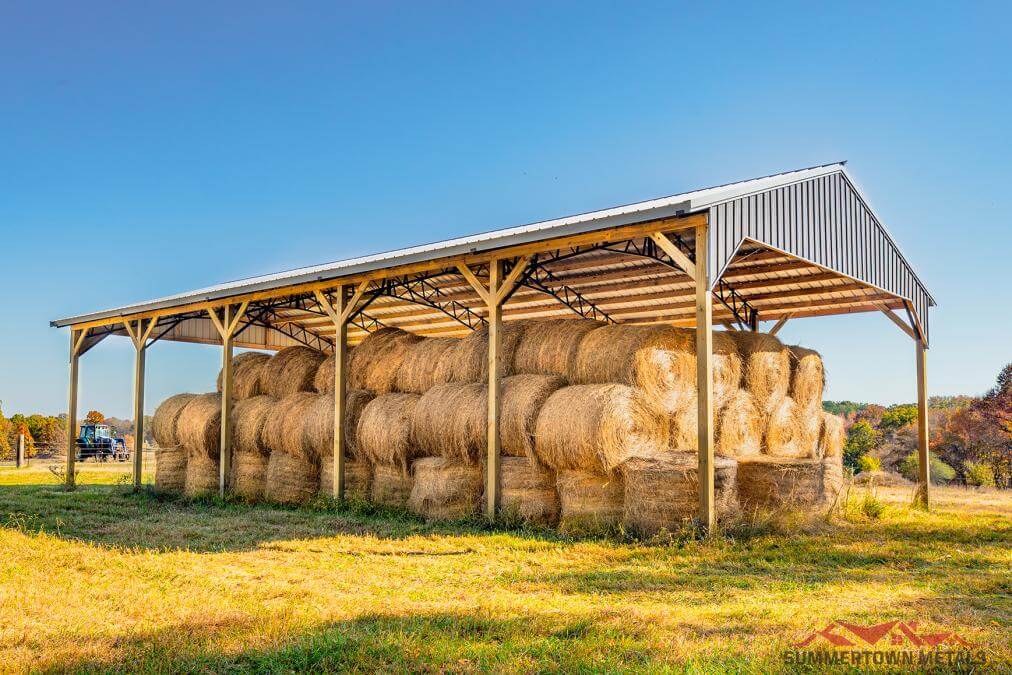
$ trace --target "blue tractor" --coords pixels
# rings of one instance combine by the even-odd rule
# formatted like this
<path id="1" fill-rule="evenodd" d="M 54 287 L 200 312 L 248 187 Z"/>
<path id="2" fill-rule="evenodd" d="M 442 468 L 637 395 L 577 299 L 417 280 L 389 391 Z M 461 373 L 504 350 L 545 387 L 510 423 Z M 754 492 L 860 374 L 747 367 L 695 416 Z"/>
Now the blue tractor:
<path id="1" fill-rule="evenodd" d="M 114 437 L 110 426 L 104 424 L 82 424 L 75 444 L 77 450 L 76 457 L 78 461 L 83 461 L 89 458 L 93 458 L 97 461 L 104 462 L 112 460 L 119 461 L 126 461 L 130 455 L 126 447 L 125 439 L 120 437 Z"/>

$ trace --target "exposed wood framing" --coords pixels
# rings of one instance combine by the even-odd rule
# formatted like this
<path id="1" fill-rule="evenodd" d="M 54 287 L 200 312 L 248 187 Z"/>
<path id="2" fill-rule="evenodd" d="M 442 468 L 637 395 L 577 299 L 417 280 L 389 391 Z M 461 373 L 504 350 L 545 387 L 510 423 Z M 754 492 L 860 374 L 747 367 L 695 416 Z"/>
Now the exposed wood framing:
<path id="1" fill-rule="evenodd" d="M 145 430 L 144 419 L 145 362 L 148 341 L 157 323 L 156 319 L 138 319 L 135 326 L 129 321 L 122 322 L 135 348 L 134 390 L 133 394 L 134 434 L 133 461 L 133 487 L 135 491 L 140 490 L 142 483 L 143 459 L 143 442 Z"/>
<path id="2" fill-rule="evenodd" d="M 714 482 L 713 405 L 712 395 L 713 377 L 712 348 L 712 304 L 709 279 L 707 247 L 707 226 L 704 222 L 696 227 L 695 248 L 696 252 L 695 269 L 696 301 L 697 401 L 699 514 L 699 523 L 709 534 L 713 533 L 716 522 L 714 498 Z"/>
<path id="3" fill-rule="evenodd" d="M 67 454 L 65 468 L 65 488 L 70 490 L 75 488 L 75 468 L 77 448 L 76 449 L 79 375 L 79 360 L 90 329 L 77 330 L 72 328 L 70 334 L 69 383 L 67 425 Z"/>
<path id="4" fill-rule="evenodd" d="M 927 349 L 922 340 L 916 340 L 916 348 L 918 415 L 918 477 L 917 500 L 923 508 L 930 509 L 930 475 L 928 397 L 927 388 L 926 355 Z"/>
<path id="5" fill-rule="evenodd" d="M 319 291 L 314 292 L 317 300 L 334 323 L 335 329 L 334 354 L 334 421 L 332 457 L 333 465 L 333 477 L 332 496 L 339 501 L 345 499 L 345 477 L 346 429 L 345 420 L 347 401 L 347 386 L 346 369 L 347 365 L 348 321 L 361 301 L 365 290 L 364 285 L 360 285 L 348 299 L 346 289 L 342 288 L 333 294 L 333 303 Z"/>
<path id="6" fill-rule="evenodd" d="M 772 328 L 769 333 L 770 335 L 775 336 L 784 326 L 788 322 L 792 315 L 786 314 L 777 321 Z"/>
<path id="7" fill-rule="evenodd" d="M 225 497 L 232 456 L 232 408 L 233 386 L 233 343 L 237 328 L 245 314 L 249 305 L 249 301 L 243 301 L 236 309 L 231 305 L 224 305 L 220 319 L 216 308 L 208 308 L 208 313 L 221 338 L 222 348 L 222 379 L 219 466 L 219 495 Z"/>
<path id="8" fill-rule="evenodd" d="M 917 334 L 913 328 L 905 322 L 889 308 L 884 305 L 880 305 L 880 308 L 883 314 L 887 317 L 906 334 L 912 339 L 918 340 Z"/>

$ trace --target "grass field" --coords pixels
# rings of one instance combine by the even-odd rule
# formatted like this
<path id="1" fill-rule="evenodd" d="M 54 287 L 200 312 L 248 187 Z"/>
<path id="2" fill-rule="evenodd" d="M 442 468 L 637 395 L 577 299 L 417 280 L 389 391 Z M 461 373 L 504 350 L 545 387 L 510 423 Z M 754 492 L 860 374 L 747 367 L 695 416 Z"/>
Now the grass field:
<path id="1" fill-rule="evenodd" d="M 937 489 L 937 510 L 930 514 L 908 508 L 909 491 L 878 490 L 886 509 L 874 519 L 877 504 L 852 491 L 845 515 L 808 524 L 788 537 L 779 526 L 758 523 L 711 542 L 678 536 L 663 544 L 632 544 L 616 539 L 567 540 L 544 533 L 491 530 L 478 524 L 427 525 L 405 514 L 373 513 L 364 508 L 287 509 L 212 502 L 187 503 L 127 492 L 122 469 L 85 465 L 77 492 L 63 492 L 45 468 L 0 469 L 0 668 L 14 670 L 230 671 L 333 670 L 435 671 L 660 670 L 717 672 L 781 670 L 783 649 L 835 619 L 864 624 L 900 619 L 953 630 L 988 654 L 992 666 L 1007 667 L 1012 653 L 1012 494 Z"/>

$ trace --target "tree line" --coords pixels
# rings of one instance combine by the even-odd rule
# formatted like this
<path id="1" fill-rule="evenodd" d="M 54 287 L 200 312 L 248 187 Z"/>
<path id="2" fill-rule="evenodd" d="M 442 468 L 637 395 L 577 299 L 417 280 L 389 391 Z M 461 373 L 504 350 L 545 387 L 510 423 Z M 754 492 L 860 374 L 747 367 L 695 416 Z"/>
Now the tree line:
<path id="1" fill-rule="evenodd" d="M 34 413 L 26 415 L 19 413 L 13 414 L 8 418 L 3 411 L 2 403 L 0 403 L 0 461 L 13 459 L 19 436 L 24 436 L 26 457 L 30 458 L 40 454 L 62 454 L 66 452 L 66 432 L 67 418 L 65 414 L 53 416 Z M 108 424 L 116 436 L 128 437 L 134 435 L 134 421 L 105 416 L 100 411 L 90 410 L 81 421 L 81 424 Z M 145 434 L 146 440 L 150 440 L 150 423 Z M 145 421 L 150 422 L 150 417 L 145 416 Z"/>

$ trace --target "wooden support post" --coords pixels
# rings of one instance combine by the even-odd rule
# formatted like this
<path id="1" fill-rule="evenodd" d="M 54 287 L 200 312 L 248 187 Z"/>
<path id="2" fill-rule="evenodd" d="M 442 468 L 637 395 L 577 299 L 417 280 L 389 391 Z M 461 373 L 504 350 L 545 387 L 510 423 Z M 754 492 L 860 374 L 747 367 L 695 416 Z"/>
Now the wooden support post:
<path id="1" fill-rule="evenodd" d="M 133 408 L 134 420 L 133 477 L 133 487 L 135 491 L 140 490 L 142 484 L 144 424 L 144 404 L 145 366 L 147 342 L 154 327 L 157 323 L 157 319 L 144 320 L 139 318 L 135 328 L 129 320 L 123 323 L 135 347 L 135 360 Z"/>
<path id="2" fill-rule="evenodd" d="M 713 380 L 712 349 L 712 303 L 709 283 L 708 258 L 708 226 L 700 223 L 695 230 L 696 337 L 697 365 L 697 379 L 698 469 L 699 499 L 699 522 L 708 534 L 712 533 L 716 522 L 714 499 L 714 451 L 712 422 L 713 418 L 712 384 Z"/>
<path id="3" fill-rule="evenodd" d="M 490 264 L 488 298 L 488 356 L 487 435 L 486 482 L 485 491 L 486 497 L 485 512 L 487 517 L 494 518 L 501 504 L 501 431 L 500 426 L 502 351 L 502 306 L 500 293 L 505 287 L 503 283 L 503 261 L 495 258 Z"/>
<path id="4" fill-rule="evenodd" d="M 786 314 L 778 320 L 770 331 L 768 335 L 774 336 L 778 333 L 789 320 L 791 318 L 791 314 Z"/>
<path id="5" fill-rule="evenodd" d="M 927 349 L 922 340 L 918 339 L 916 345 L 917 361 L 918 429 L 918 456 L 919 462 L 917 502 L 925 509 L 930 509 L 930 479 L 928 402 L 926 364 L 926 353 Z"/>
<path id="6" fill-rule="evenodd" d="M 81 348 L 89 329 L 79 330 L 71 329 L 69 387 L 67 425 L 67 453 L 65 469 L 65 487 L 69 490 L 75 488 L 75 475 L 77 427 L 79 364 Z"/>
<path id="7" fill-rule="evenodd" d="M 21 468 L 25 463 L 25 439 L 24 434 L 18 434 L 15 456 L 15 468 Z"/>
<path id="8" fill-rule="evenodd" d="M 222 340 L 222 375 L 219 468 L 219 494 L 224 498 L 231 466 L 233 373 L 232 361 L 235 332 L 248 307 L 248 302 L 243 302 L 233 314 L 232 305 L 225 305 L 221 319 L 217 314 L 217 309 L 211 308 L 208 313 Z"/>

